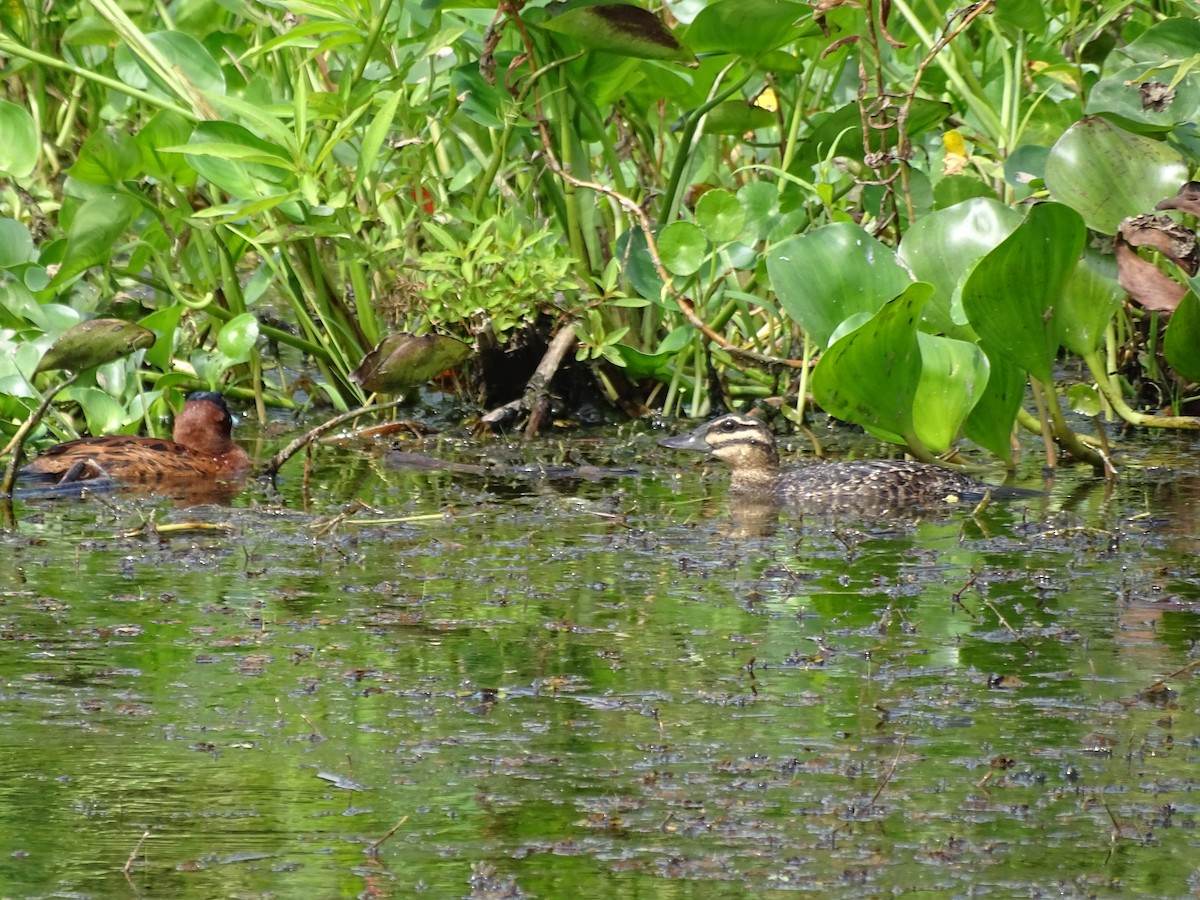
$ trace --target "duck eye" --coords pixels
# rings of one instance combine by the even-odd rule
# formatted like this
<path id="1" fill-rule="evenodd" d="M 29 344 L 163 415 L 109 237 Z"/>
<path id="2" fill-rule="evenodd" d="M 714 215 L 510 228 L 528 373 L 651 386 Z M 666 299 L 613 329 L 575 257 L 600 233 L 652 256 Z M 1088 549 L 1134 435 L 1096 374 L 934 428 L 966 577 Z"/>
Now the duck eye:
<path id="1" fill-rule="evenodd" d="M 723 432 L 730 433 L 737 429 L 737 423 L 732 420 L 727 420 L 721 424 L 720 428 Z"/>

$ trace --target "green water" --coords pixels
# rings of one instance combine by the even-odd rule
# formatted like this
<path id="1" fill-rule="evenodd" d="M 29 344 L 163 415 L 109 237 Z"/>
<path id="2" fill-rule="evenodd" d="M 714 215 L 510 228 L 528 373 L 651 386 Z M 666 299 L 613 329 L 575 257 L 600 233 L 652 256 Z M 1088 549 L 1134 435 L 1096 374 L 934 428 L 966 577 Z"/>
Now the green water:
<path id="1" fill-rule="evenodd" d="M 1187 438 L 1161 438 L 1141 455 L 1172 460 L 1172 471 L 1132 467 L 1111 495 L 1080 472 L 1065 472 L 1047 500 L 917 521 L 732 520 L 721 476 L 641 441 L 584 446 L 593 463 L 641 466 L 641 474 L 598 483 L 474 478 L 390 469 L 372 454 L 348 450 L 318 454 L 306 485 L 295 460 L 279 493 L 255 484 L 229 509 L 124 499 L 16 506 L 16 523 L 0 544 L 0 896 L 319 897 L 493 896 L 728 897 L 787 892 L 874 897 L 918 890 L 929 896 L 1189 896 L 1200 890 L 1198 656 L 1197 475 Z M 143 523 L 220 525 L 223 529 L 154 532 Z M 560 452 L 548 443 L 530 451 L 541 459 Z"/>

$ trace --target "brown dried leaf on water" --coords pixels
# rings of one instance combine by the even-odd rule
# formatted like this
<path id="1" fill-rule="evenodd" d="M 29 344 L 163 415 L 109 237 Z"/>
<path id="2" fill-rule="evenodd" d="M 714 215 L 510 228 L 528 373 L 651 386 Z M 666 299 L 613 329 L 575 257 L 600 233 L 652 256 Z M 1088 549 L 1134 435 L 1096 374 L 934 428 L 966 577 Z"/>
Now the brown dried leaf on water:
<path id="1" fill-rule="evenodd" d="M 1173 280 L 1152 263 L 1138 256 L 1134 248 L 1143 246 L 1153 248 L 1176 263 L 1189 275 L 1195 275 L 1200 266 L 1200 253 L 1195 234 L 1164 216 L 1142 215 L 1124 219 L 1119 228 L 1115 246 L 1119 283 L 1132 299 L 1148 311 L 1174 311 L 1188 290 L 1186 286 Z"/>
<path id="2" fill-rule="evenodd" d="M 468 357 L 471 349 L 469 345 L 454 338 L 433 334 L 418 336 L 408 333 L 399 333 L 387 336 L 365 356 L 359 367 L 348 376 L 350 380 L 375 393 L 398 393 L 427 382 L 436 375 L 459 364 Z"/>
<path id="3" fill-rule="evenodd" d="M 65 369 L 78 372 L 117 360 L 137 350 L 152 346 L 157 338 L 154 332 L 138 324 L 122 320 L 101 318 L 79 323 L 60 335 L 43 356 L 37 368 L 37 373 L 59 369 Z"/>

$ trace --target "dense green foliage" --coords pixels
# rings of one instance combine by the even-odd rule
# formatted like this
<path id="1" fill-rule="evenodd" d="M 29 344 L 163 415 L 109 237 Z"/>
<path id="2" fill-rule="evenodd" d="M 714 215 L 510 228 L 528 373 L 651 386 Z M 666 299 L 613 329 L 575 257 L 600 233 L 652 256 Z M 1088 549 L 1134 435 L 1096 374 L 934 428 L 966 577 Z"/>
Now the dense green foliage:
<path id="1" fill-rule="evenodd" d="M 1185 408 L 1199 363 L 1200 301 L 1173 275 L 1172 303 L 1147 309 L 1123 303 L 1112 242 L 1126 217 L 1150 213 L 1194 174 L 1200 154 L 1199 24 L 1186 3 L 982 3 L 946 16 L 937 5 L 740 0 L 565 4 L 387 0 L 243 3 L 190 0 L 144 7 L 91 0 L 0 11 L 6 102 L 0 104 L 0 167 L 8 176 L 0 201 L 0 427 L 12 432 L 59 375 L 36 372 L 41 355 L 67 330 L 96 315 L 140 322 L 158 336 L 153 345 L 85 371 L 62 394 L 94 430 L 132 430 L 193 384 L 246 392 L 262 409 L 314 384 L 339 409 L 367 399 L 349 374 L 388 333 L 440 331 L 494 349 L 534 324 L 579 335 L 578 361 L 591 367 L 610 399 L 700 413 L 708 409 L 711 360 L 732 398 L 813 397 L 825 408 L 925 457 L 945 450 L 961 432 L 1006 459 L 1028 374 L 1044 425 L 1081 457 L 1101 460 L 1065 429 L 1054 383 L 1062 347 L 1086 361 L 1096 386 L 1071 395 L 1081 409 L 1114 409 L 1132 422 L 1194 426 L 1196 419 L 1146 416 L 1138 406 Z M 61 414 L 50 428 L 70 435 L 72 423 Z M 1165 317 L 1183 303 L 1163 340 Z"/>

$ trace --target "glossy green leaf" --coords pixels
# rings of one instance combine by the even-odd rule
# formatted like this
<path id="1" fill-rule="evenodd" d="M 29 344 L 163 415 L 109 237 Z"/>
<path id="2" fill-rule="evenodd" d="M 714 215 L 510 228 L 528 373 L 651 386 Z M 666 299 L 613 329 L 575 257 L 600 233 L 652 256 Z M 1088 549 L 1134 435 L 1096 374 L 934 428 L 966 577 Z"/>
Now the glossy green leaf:
<path id="1" fill-rule="evenodd" d="M 0 269 L 8 269 L 28 263 L 36 258 L 32 235 L 24 224 L 14 219 L 6 217 L 0 217 Z"/>
<path id="2" fill-rule="evenodd" d="M 737 197 L 728 191 L 717 188 L 705 192 L 696 203 L 695 214 L 696 223 L 708 240 L 714 244 L 720 244 L 732 241 L 739 236 L 745 223 L 746 215 Z"/>
<path id="3" fill-rule="evenodd" d="M 128 355 L 138 349 L 148 347 L 155 341 L 155 334 L 148 329 L 128 321 L 107 318 L 87 320 L 62 333 L 43 356 L 37 368 L 37 372 L 65 369 L 78 371 L 102 365 Z"/>
<path id="4" fill-rule="evenodd" d="M 435 334 L 418 336 L 407 333 L 390 334 L 367 354 L 360 365 L 348 378 L 353 382 L 361 385 L 368 391 L 379 393 L 398 393 L 423 384 L 442 372 L 458 365 L 470 355 L 471 346 L 452 337 Z"/>
<path id="5" fill-rule="evenodd" d="M 1099 415 L 1103 409 L 1104 405 L 1099 391 L 1090 384 L 1077 383 L 1070 386 L 1067 393 L 1068 400 L 1071 410 L 1081 415 L 1090 417 Z"/>
<path id="6" fill-rule="evenodd" d="M 259 323 L 253 314 L 248 312 L 237 315 L 223 325 L 218 336 L 217 345 L 218 351 L 232 363 L 242 363 L 248 361 L 259 336 Z"/>
<path id="7" fill-rule="evenodd" d="M 142 160 L 140 151 L 135 140 L 123 131 L 114 127 L 98 128 L 91 134 L 80 149 L 75 162 L 68 171 L 71 177 L 90 184 L 115 186 L 140 174 Z"/>
<path id="8" fill-rule="evenodd" d="M 736 194 L 745 215 L 744 232 L 740 237 L 746 244 L 754 244 L 766 237 L 771 231 L 778 217 L 779 211 L 779 192 L 777 187 L 769 181 L 753 181 L 742 186 Z"/>
<path id="9" fill-rule="evenodd" d="M 941 453 L 948 449 L 957 438 L 965 420 L 982 395 L 988 382 L 990 366 L 987 357 L 977 344 L 941 336 L 917 332 L 921 361 L 921 371 L 913 402 L 913 428 L 920 442 L 933 453 Z"/>
<path id="10" fill-rule="evenodd" d="M 805 330 L 818 345 L 825 346 L 840 323 L 856 313 L 863 312 L 873 315 L 888 301 L 902 292 L 911 284 L 911 276 L 896 260 L 892 250 L 852 223 L 835 223 L 808 232 L 775 245 L 767 254 L 767 267 L 772 286 L 785 312 Z"/>
<path id="11" fill-rule="evenodd" d="M 963 309 L 990 358 L 1000 355 L 1049 384 L 1052 380 L 1052 368 L 1060 344 L 1061 324 L 1055 310 L 1082 250 L 1086 232 L 1080 216 L 1068 207 L 1053 202 L 1032 207 L 1025 221 L 1004 241 L 979 260 L 962 289 Z"/>
<path id="12" fill-rule="evenodd" d="M 902 238 L 897 254 L 918 280 L 930 283 L 936 289 L 933 298 L 925 308 L 924 319 L 932 330 L 958 337 L 969 338 L 973 335 L 961 310 L 959 291 L 965 276 L 979 259 L 1003 241 L 1021 222 L 1021 214 L 995 200 L 976 198 L 932 213 L 915 221 Z"/>
<path id="13" fill-rule="evenodd" d="M 931 285 L 919 282 L 910 284 L 900 296 L 885 305 L 865 324 L 839 339 L 823 353 L 812 377 L 813 394 L 818 404 L 833 416 L 858 424 L 887 439 L 904 443 L 913 437 L 914 399 L 921 381 L 922 357 L 916 327 L 923 306 L 932 294 Z"/>
<path id="14" fill-rule="evenodd" d="M 1005 460 L 1011 460 L 1013 455 L 1012 438 L 1014 423 L 1024 395 L 1027 378 L 1026 371 L 1001 356 L 989 355 L 989 376 L 984 390 L 963 425 L 963 432 L 968 438 Z"/>
<path id="15" fill-rule="evenodd" d="M 93 435 L 121 433 L 130 422 L 123 405 L 106 392 L 95 387 L 85 386 L 71 386 L 64 393 L 69 399 L 78 404 L 82 410 L 87 423 L 88 431 Z"/>
<path id="16" fill-rule="evenodd" d="M 68 283 L 90 267 L 107 263 L 112 259 L 114 246 L 132 223 L 140 208 L 137 202 L 130 197 L 107 194 L 101 194 L 85 202 L 76 212 L 69 228 L 66 247 L 60 267 L 48 287 L 50 291 Z"/>
<path id="17" fill-rule="evenodd" d="M 676 275 L 685 277 L 694 274 L 703 263 L 708 251 L 708 243 L 701 229 L 691 222 L 680 221 L 672 223 L 662 230 L 658 238 L 658 249 L 660 258 L 667 270 Z"/>
<path id="18" fill-rule="evenodd" d="M 32 116 L 26 109 L 6 100 L 0 100 L 0 172 L 20 180 L 31 174 L 37 162 L 38 146 L 38 131 Z"/>
<path id="19" fill-rule="evenodd" d="M 717 0 L 698 13 L 684 35 L 684 41 L 693 53 L 733 53 L 750 57 L 759 57 L 792 41 L 813 25 L 811 8 L 805 3 L 782 0 Z"/>
<path id="20" fill-rule="evenodd" d="M 1100 347 L 1106 328 L 1123 303 L 1126 294 L 1118 282 L 1116 261 L 1113 256 L 1087 248 L 1067 282 L 1054 312 L 1060 322 L 1062 344 L 1079 355 L 1086 355 Z"/>
<path id="21" fill-rule="evenodd" d="M 161 31 L 145 35 L 146 39 L 170 65 L 178 70 L 191 86 L 201 91 L 220 94 L 225 92 L 225 79 L 220 67 L 200 42 L 190 35 L 180 31 Z M 114 64 L 118 75 L 127 85 L 175 100 L 179 99 L 175 91 L 168 88 L 145 62 L 132 51 L 124 42 L 118 44 L 114 56 Z"/>
<path id="22" fill-rule="evenodd" d="M 659 17 L 641 7 L 630 4 L 609 2 L 575 7 L 542 22 L 541 27 L 574 39 L 586 48 L 631 57 L 647 59 L 683 59 L 689 56 Z"/>
<path id="23" fill-rule="evenodd" d="M 776 125 L 778 121 L 777 116 L 769 111 L 750 104 L 743 100 L 723 102 L 712 108 L 705 116 L 703 124 L 703 133 L 710 134 L 740 135 L 763 128 L 770 128 Z"/>
<path id="24" fill-rule="evenodd" d="M 1078 211 L 1089 228 L 1111 235 L 1115 234 L 1122 219 L 1151 211 L 1162 198 L 1174 196 L 1181 184 L 1188 180 L 1188 168 L 1177 151 L 1167 144 L 1128 132 L 1101 118 L 1089 118 L 1072 125 L 1054 145 L 1046 164 L 1045 181 L 1053 199 Z"/>
<path id="25" fill-rule="evenodd" d="M 134 139 L 141 155 L 141 165 L 146 174 L 158 180 L 186 187 L 195 183 L 197 175 L 184 157 L 177 153 L 162 152 L 164 148 L 183 145 L 188 141 L 194 124 L 172 110 L 164 109 L 154 114 L 138 132 Z"/>
<path id="26" fill-rule="evenodd" d="M 1164 340 L 1164 355 L 1171 368 L 1178 374 L 1192 383 L 1200 384 L 1200 298 L 1200 276 L 1190 278 L 1191 290 L 1183 297 L 1179 305 L 1171 316 Z"/>
<path id="27" fill-rule="evenodd" d="M 1165 20 L 1157 23 L 1126 45 L 1115 50 L 1106 62 L 1106 75 L 1094 85 L 1088 95 L 1086 111 L 1090 114 L 1100 113 L 1118 116 L 1136 130 L 1167 131 L 1184 124 L 1194 123 L 1200 115 L 1200 72 L 1196 58 L 1200 45 L 1200 21 L 1193 16 Z"/>
<path id="28" fill-rule="evenodd" d="M 281 147 L 258 137 L 242 126 L 230 121 L 203 122 L 195 128 L 187 145 L 167 148 L 167 152 L 184 152 L 190 166 L 199 174 L 236 199 L 253 200 L 296 188 L 297 182 L 291 162 Z"/>

